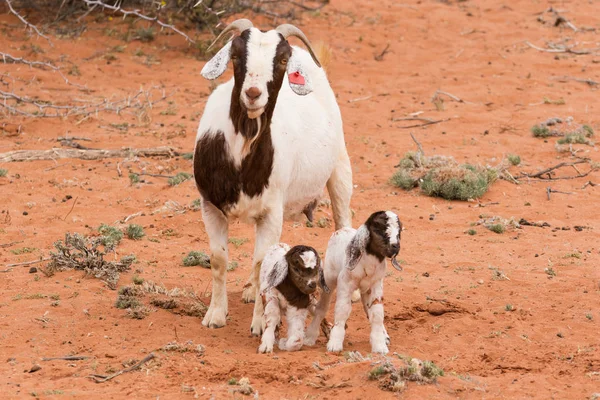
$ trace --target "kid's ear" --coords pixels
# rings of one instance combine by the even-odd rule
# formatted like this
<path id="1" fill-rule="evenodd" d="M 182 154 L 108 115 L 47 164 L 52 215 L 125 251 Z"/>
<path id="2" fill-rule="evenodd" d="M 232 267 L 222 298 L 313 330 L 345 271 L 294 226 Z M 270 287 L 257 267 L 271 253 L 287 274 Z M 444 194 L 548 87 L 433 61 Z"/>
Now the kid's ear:
<path id="1" fill-rule="evenodd" d="M 206 63 L 201 72 L 201 75 L 205 78 L 209 80 L 213 80 L 217 78 L 223 74 L 227 68 L 227 65 L 230 59 L 231 44 L 232 42 L 230 41 Z"/>
<path id="2" fill-rule="evenodd" d="M 370 235 L 368 229 L 363 224 L 357 231 L 357 232 L 349 244 L 346 250 L 347 265 L 346 266 L 348 269 L 353 270 L 361 259 L 364 252 Z"/>
<path id="3" fill-rule="evenodd" d="M 277 287 L 284 280 L 287 275 L 288 271 L 288 264 L 284 256 L 283 258 L 277 261 L 269 273 L 266 278 L 266 282 L 261 283 L 260 292 L 262 294 L 266 292 L 272 288 Z"/>

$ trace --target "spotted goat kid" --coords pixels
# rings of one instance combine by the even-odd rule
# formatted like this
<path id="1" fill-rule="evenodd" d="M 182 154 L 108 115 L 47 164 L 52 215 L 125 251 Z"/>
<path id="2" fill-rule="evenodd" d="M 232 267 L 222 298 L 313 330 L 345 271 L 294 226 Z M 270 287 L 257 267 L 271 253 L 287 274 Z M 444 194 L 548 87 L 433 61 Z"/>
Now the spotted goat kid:
<path id="1" fill-rule="evenodd" d="M 325 283 L 320 258 L 316 250 L 312 247 L 300 245 L 291 248 L 286 244 L 283 243 L 271 246 L 263 260 L 260 273 L 260 292 L 264 305 L 264 320 L 266 325 L 258 352 L 263 353 L 272 353 L 275 340 L 275 333 L 280 323 L 282 313 L 286 315 L 288 337 L 279 339 L 279 350 L 296 351 L 302 347 L 304 340 L 305 321 L 310 310 L 314 308 L 316 301 L 314 295 L 318 285 L 326 292 L 330 291 Z"/>
<path id="2" fill-rule="evenodd" d="M 387 354 L 390 340 L 384 325 L 383 292 L 383 281 L 386 271 L 386 258 L 391 258 L 392 265 L 398 270 L 403 270 L 395 259 L 400 250 L 400 241 L 402 225 L 397 215 L 390 211 L 380 211 L 372 214 L 359 229 L 344 228 L 335 232 L 329 241 L 324 264 L 325 284 L 332 290 L 322 294 L 314 313 L 314 318 L 308 328 L 304 342 L 307 345 L 314 345 L 329 307 L 333 290 L 338 289 L 335 307 L 335 318 L 334 325 L 329 334 L 327 351 L 338 352 L 343 350 L 346 322 L 350 314 L 352 306 L 351 301 L 352 294 L 356 289 L 360 291 L 363 307 L 371 326 L 370 342 L 374 353 Z"/>

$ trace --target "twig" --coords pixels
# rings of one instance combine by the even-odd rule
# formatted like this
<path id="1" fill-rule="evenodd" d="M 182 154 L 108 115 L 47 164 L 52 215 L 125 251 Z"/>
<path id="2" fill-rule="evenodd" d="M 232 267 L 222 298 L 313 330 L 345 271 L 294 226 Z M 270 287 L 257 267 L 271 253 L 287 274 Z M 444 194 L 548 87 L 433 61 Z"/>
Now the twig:
<path id="1" fill-rule="evenodd" d="M 592 182 L 593 181 L 589 181 L 587 182 L 583 185 L 581 189 L 585 189 L 588 185 L 589 186 L 593 187 L 599 185 Z"/>
<path id="2" fill-rule="evenodd" d="M 117 167 L 118 176 L 121 177 L 122 177 L 122 172 L 120 166 L 120 164 L 122 163 L 118 162 L 116 167 Z"/>
<path id="3" fill-rule="evenodd" d="M 598 50 L 597 48 L 591 49 L 575 50 L 571 48 L 566 47 L 553 49 L 543 48 L 534 45 L 528 41 L 525 41 L 525 44 L 534 49 L 539 51 L 551 53 L 569 53 L 579 55 L 591 54 L 593 51 Z"/>
<path id="4" fill-rule="evenodd" d="M 64 137 L 59 137 L 58 136 L 57 141 L 71 141 L 75 140 L 84 141 L 92 141 L 92 139 L 84 137 L 72 137 L 66 136 Z"/>
<path id="5" fill-rule="evenodd" d="M 143 211 L 139 211 L 139 212 L 132 214 L 128 216 L 122 220 L 122 223 L 126 223 L 130 220 L 134 218 L 142 215 L 143 213 Z"/>
<path id="6" fill-rule="evenodd" d="M 381 53 L 377 55 L 375 55 L 374 59 L 377 61 L 382 61 L 384 57 L 389 51 L 390 44 L 388 43 Z"/>
<path id="7" fill-rule="evenodd" d="M 173 26 L 173 25 L 166 24 L 158 19 L 158 16 L 153 18 L 142 14 L 137 10 L 130 11 L 122 9 L 120 3 L 122 2 L 117 2 L 115 6 L 110 5 L 106 4 L 99 0 L 82 0 L 89 6 L 100 6 L 104 8 L 109 9 L 122 14 L 124 18 L 129 15 L 133 15 L 141 19 L 152 22 L 156 23 L 163 28 L 170 29 L 182 36 L 189 42 L 195 44 L 195 41 L 187 35 Z"/>
<path id="8" fill-rule="evenodd" d="M 91 358 L 87 356 L 66 356 L 64 357 L 54 357 L 42 358 L 42 361 L 63 360 L 70 361 L 85 360 Z"/>
<path id="9" fill-rule="evenodd" d="M 398 126 L 398 128 L 405 129 L 427 126 L 429 125 L 436 124 L 448 121 L 449 119 L 450 118 L 439 120 L 434 120 L 427 118 L 395 118 L 391 120 L 394 121 L 424 121 L 424 123 L 405 126 Z"/>
<path id="10" fill-rule="evenodd" d="M 421 144 L 416 138 L 413 134 L 414 133 L 410 132 L 410 135 L 413 140 L 417 145 L 420 153 L 423 155 L 425 154 L 423 148 Z"/>
<path id="11" fill-rule="evenodd" d="M 565 192 L 551 189 L 550 187 L 547 187 L 547 192 L 548 200 L 550 200 L 550 194 L 553 193 L 557 193 L 571 195 L 575 193 L 571 192 Z"/>
<path id="12" fill-rule="evenodd" d="M 0 248 L 5 248 L 10 247 L 16 244 L 23 243 L 23 241 L 16 241 L 12 242 L 4 244 L 0 244 Z"/>
<path id="13" fill-rule="evenodd" d="M 2 57 L 2 61 L 6 64 L 10 62 L 24 64 L 30 66 L 28 67 L 43 69 L 48 68 L 59 74 L 62 78 L 67 84 L 72 85 L 80 89 L 86 91 L 90 91 L 87 87 L 70 81 L 61 71 L 60 67 L 54 65 L 46 62 L 32 61 L 27 60 L 23 58 L 13 56 L 7 53 L 0 52 L 0 56 Z"/>
<path id="14" fill-rule="evenodd" d="M 168 147 L 157 147 L 155 148 L 147 148 L 135 149 L 129 148 L 113 150 L 108 150 L 98 149 L 88 150 L 68 149 L 54 148 L 50 150 L 20 150 L 4 153 L 0 153 L 0 162 L 14 162 L 44 160 L 52 160 L 69 158 L 73 158 L 87 160 L 95 160 L 109 158 L 151 157 L 174 157 L 180 154 L 172 148 Z"/>
<path id="15" fill-rule="evenodd" d="M 561 82 L 574 81 L 587 84 L 590 86 L 595 86 L 600 84 L 600 82 L 595 81 L 590 79 L 585 79 L 567 76 L 563 76 L 565 77 L 556 77 L 550 78 L 556 80 L 557 80 Z"/>
<path id="16" fill-rule="evenodd" d="M 91 378 L 97 383 L 102 383 L 110 380 L 124 373 L 130 372 L 135 370 L 141 367 L 142 365 L 155 358 L 155 354 L 151 353 L 140 361 L 132 366 L 107 376 L 94 374 L 89 376 Z"/>
<path id="17" fill-rule="evenodd" d="M 308 11 L 317 11 L 319 10 L 328 4 L 328 1 L 324 1 L 320 6 L 316 7 L 309 7 L 303 4 L 295 2 L 296 1 L 287 1 L 288 3 L 296 6 Z"/>
<path id="18" fill-rule="evenodd" d="M 26 266 L 42 262 L 50 260 L 52 258 L 41 258 L 38 260 L 30 261 L 18 263 L 11 264 L 7 264 L 6 267 L 8 268 L 18 266 Z"/>
<path id="19" fill-rule="evenodd" d="M 589 162 L 588 158 L 572 162 L 562 162 L 552 167 L 545 169 L 534 174 L 528 174 L 524 173 L 516 177 L 515 179 L 530 178 L 538 178 L 542 180 L 551 180 L 570 179 L 574 179 L 584 177 L 596 169 L 597 168 L 592 167 L 588 172 L 581 174 L 581 173 L 576 176 L 560 177 L 551 177 L 550 172 L 562 167 L 571 166 L 578 164 L 588 163 Z M 548 175 L 548 177 L 544 177 L 544 175 Z"/>
<path id="20" fill-rule="evenodd" d="M 35 31 L 36 34 L 40 37 L 42 37 L 47 40 L 50 45 L 53 46 L 53 44 L 49 38 L 40 32 L 38 28 L 34 25 L 30 23 L 23 17 L 13 9 L 12 5 L 10 0 L 5 0 L 9 8 L 11 13 L 13 14 L 26 25 L 27 28 L 30 28 Z"/>
<path id="21" fill-rule="evenodd" d="M 74 201 L 71 208 L 68 213 L 67 213 L 63 219 L 64 222 L 68 216 L 69 216 L 72 211 L 74 207 L 77 202 L 78 197 L 75 197 Z"/>
<path id="22" fill-rule="evenodd" d="M 0 270 L 0 273 L 7 273 L 12 271 L 12 268 L 8 268 L 4 270 Z"/>
<path id="23" fill-rule="evenodd" d="M 159 177 L 160 178 L 166 178 L 170 179 L 175 177 L 174 176 L 164 175 L 159 174 L 155 174 L 147 173 L 144 172 L 139 174 L 141 176 Z"/>
<path id="24" fill-rule="evenodd" d="M 366 100 L 370 99 L 372 96 L 373 95 L 370 95 L 366 96 L 353 99 L 348 100 L 348 103 L 352 103 Z"/>

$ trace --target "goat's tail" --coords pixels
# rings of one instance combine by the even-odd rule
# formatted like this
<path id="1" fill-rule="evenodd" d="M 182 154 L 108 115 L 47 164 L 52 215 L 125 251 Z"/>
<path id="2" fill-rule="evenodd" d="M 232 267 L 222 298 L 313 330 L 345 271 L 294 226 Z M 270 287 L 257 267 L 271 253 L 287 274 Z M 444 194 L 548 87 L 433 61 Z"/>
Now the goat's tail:
<path id="1" fill-rule="evenodd" d="M 323 70 L 327 73 L 332 57 L 332 52 L 331 47 L 322 41 L 317 41 L 313 47 L 316 55 L 322 66 Z"/>

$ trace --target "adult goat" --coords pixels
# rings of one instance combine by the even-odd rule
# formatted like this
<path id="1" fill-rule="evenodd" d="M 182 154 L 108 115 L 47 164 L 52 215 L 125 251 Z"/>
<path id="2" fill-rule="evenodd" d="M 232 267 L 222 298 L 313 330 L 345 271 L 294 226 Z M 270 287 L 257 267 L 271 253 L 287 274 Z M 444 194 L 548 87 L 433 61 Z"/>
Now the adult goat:
<path id="1" fill-rule="evenodd" d="M 263 328 L 263 304 L 258 294 L 261 263 L 269 246 L 279 242 L 284 218 L 305 211 L 308 216 L 326 185 L 331 199 L 336 229 L 351 226 L 349 205 L 352 189 L 352 172 L 345 145 L 341 115 L 336 99 L 325 74 L 306 36 L 296 26 L 285 24 L 263 33 L 244 18 L 229 24 L 217 39 L 232 31 L 239 31 L 239 35 L 225 45 L 204 67 L 201 73 L 206 79 L 215 79 L 224 73 L 231 59 L 234 71 L 233 78 L 216 88 L 209 98 L 199 125 L 194 156 L 194 175 L 202 200 L 202 214 L 211 248 L 212 294 L 210 305 L 202 324 L 212 328 L 225 326 L 227 317 L 226 267 L 228 260 L 228 221 L 234 217 L 254 223 L 256 238 L 250 284 L 243 295 L 246 301 L 255 300 L 251 331 L 253 335 L 261 335 Z M 298 37 L 305 45 L 309 52 L 288 43 L 287 37 Z"/>

